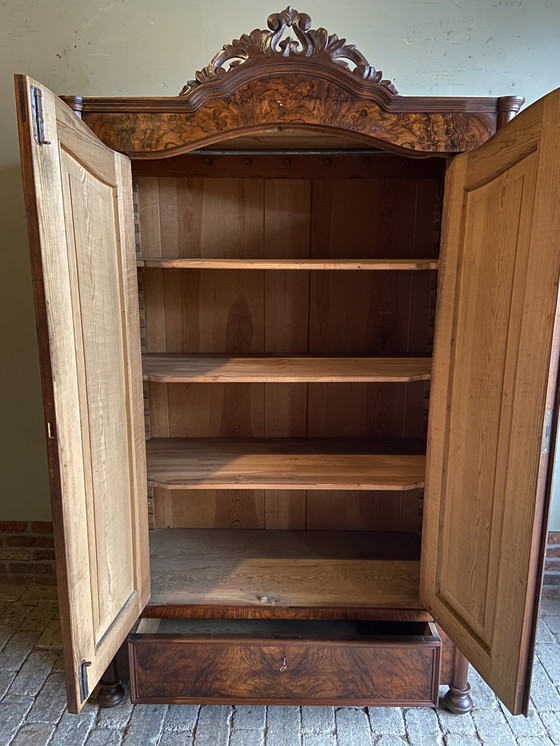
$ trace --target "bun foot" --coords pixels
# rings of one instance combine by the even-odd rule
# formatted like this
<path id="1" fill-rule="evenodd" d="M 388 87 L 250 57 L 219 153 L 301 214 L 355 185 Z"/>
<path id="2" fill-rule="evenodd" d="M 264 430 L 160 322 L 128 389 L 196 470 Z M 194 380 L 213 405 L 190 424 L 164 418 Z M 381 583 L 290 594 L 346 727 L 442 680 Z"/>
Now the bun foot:
<path id="1" fill-rule="evenodd" d="M 473 709 L 473 701 L 470 695 L 471 686 L 467 683 L 465 689 L 458 689 L 452 686 L 451 686 L 444 696 L 443 700 L 448 710 L 453 713 L 459 715 L 465 714 L 469 712 Z"/>
<path id="2" fill-rule="evenodd" d="M 101 684 L 97 696 L 97 702 L 101 708 L 112 708 L 119 704 L 123 699 L 125 691 L 121 684 L 119 682 L 115 684 L 105 686 Z"/>
<path id="3" fill-rule="evenodd" d="M 97 695 L 97 701 L 100 707 L 107 708 L 112 708 L 119 704 L 123 699 L 125 692 L 117 676 L 115 661 L 113 660 L 105 672 L 100 681 L 100 685 Z"/>

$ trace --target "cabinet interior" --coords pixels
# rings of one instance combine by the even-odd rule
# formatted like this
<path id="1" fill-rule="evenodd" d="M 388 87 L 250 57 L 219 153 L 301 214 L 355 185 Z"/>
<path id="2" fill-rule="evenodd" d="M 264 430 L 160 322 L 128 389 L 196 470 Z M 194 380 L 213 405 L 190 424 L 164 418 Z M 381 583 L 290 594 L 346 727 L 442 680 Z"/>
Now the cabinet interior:
<path id="1" fill-rule="evenodd" d="M 211 617 L 243 608 L 243 615 L 298 615 L 304 607 L 328 618 L 335 608 L 421 608 L 417 599 L 422 496 L 437 275 L 444 158 L 411 159 L 372 150 L 335 149 L 287 150 L 277 134 L 268 151 L 260 149 L 200 151 L 162 160 L 133 160 L 144 379 L 152 558 L 152 603 L 163 617 L 167 606 L 183 607 L 174 615 L 196 616 L 202 607 L 212 607 Z"/>

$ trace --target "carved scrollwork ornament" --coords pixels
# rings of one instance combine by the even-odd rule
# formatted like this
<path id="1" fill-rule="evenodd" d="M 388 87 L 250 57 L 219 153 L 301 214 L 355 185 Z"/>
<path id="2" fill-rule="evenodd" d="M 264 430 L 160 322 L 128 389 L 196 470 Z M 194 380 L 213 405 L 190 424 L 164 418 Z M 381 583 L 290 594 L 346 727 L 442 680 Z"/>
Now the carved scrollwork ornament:
<path id="1" fill-rule="evenodd" d="M 249 35 L 245 34 L 226 45 L 217 53 L 206 67 L 196 73 L 195 80 L 189 80 L 178 95 L 185 96 L 202 84 L 221 78 L 235 68 L 249 61 L 261 58 L 277 56 L 284 57 L 305 57 L 335 63 L 342 66 L 360 79 L 373 82 L 383 86 L 392 94 L 398 93 L 391 81 L 382 79 L 382 72 L 375 69 L 355 46 L 346 43 L 346 39 L 341 39 L 335 34 L 329 35 L 325 28 L 311 29 L 311 17 L 288 6 L 284 11 L 270 15 L 267 20 L 268 30 L 255 29 Z M 292 28 L 296 37 L 284 36 L 287 28 Z M 229 67 L 224 67 L 229 61 Z"/>

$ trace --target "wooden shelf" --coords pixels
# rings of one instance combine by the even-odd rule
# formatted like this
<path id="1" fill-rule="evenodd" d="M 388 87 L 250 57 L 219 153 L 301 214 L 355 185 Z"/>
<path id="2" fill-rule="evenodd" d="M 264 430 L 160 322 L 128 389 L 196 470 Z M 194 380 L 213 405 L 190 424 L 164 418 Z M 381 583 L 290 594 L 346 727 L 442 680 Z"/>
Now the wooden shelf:
<path id="1" fill-rule="evenodd" d="M 432 259 L 305 259 L 267 259 L 263 258 L 245 259 L 146 257 L 137 259 L 137 267 L 192 269 L 206 269 L 285 270 L 437 270 L 439 265 L 438 260 Z"/>
<path id="2" fill-rule="evenodd" d="M 151 597 L 148 609 L 176 605 L 177 616 L 197 615 L 196 606 L 211 606 L 232 607 L 255 607 L 256 614 L 272 607 L 279 611 L 284 607 L 308 609 L 313 608 L 371 608 L 421 609 L 418 597 L 419 538 L 416 534 L 389 532 L 305 531 L 190 529 L 160 529 L 150 532 L 151 560 Z"/>
<path id="3" fill-rule="evenodd" d="M 423 487 L 425 468 L 424 443 L 420 441 L 373 439 L 345 439 L 233 438 L 158 438 L 147 440 L 148 485 L 171 489 L 288 489 L 321 490 L 408 490 Z"/>
<path id="4" fill-rule="evenodd" d="M 429 380 L 431 375 L 431 358 L 327 357 L 299 356 L 240 356 L 188 354 L 143 354 L 143 380 L 166 383 L 213 382 L 404 382 Z"/>

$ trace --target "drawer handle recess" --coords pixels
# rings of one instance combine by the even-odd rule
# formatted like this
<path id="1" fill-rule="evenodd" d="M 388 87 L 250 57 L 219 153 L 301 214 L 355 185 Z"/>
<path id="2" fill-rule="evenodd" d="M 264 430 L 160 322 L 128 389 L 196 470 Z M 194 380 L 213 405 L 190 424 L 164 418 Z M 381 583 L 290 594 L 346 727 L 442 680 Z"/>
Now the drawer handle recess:
<path id="1" fill-rule="evenodd" d="M 287 670 L 287 661 L 286 656 L 283 656 L 281 659 L 280 664 L 281 662 L 281 666 L 279 670 L 281 672 L 283 672 Z"/>

